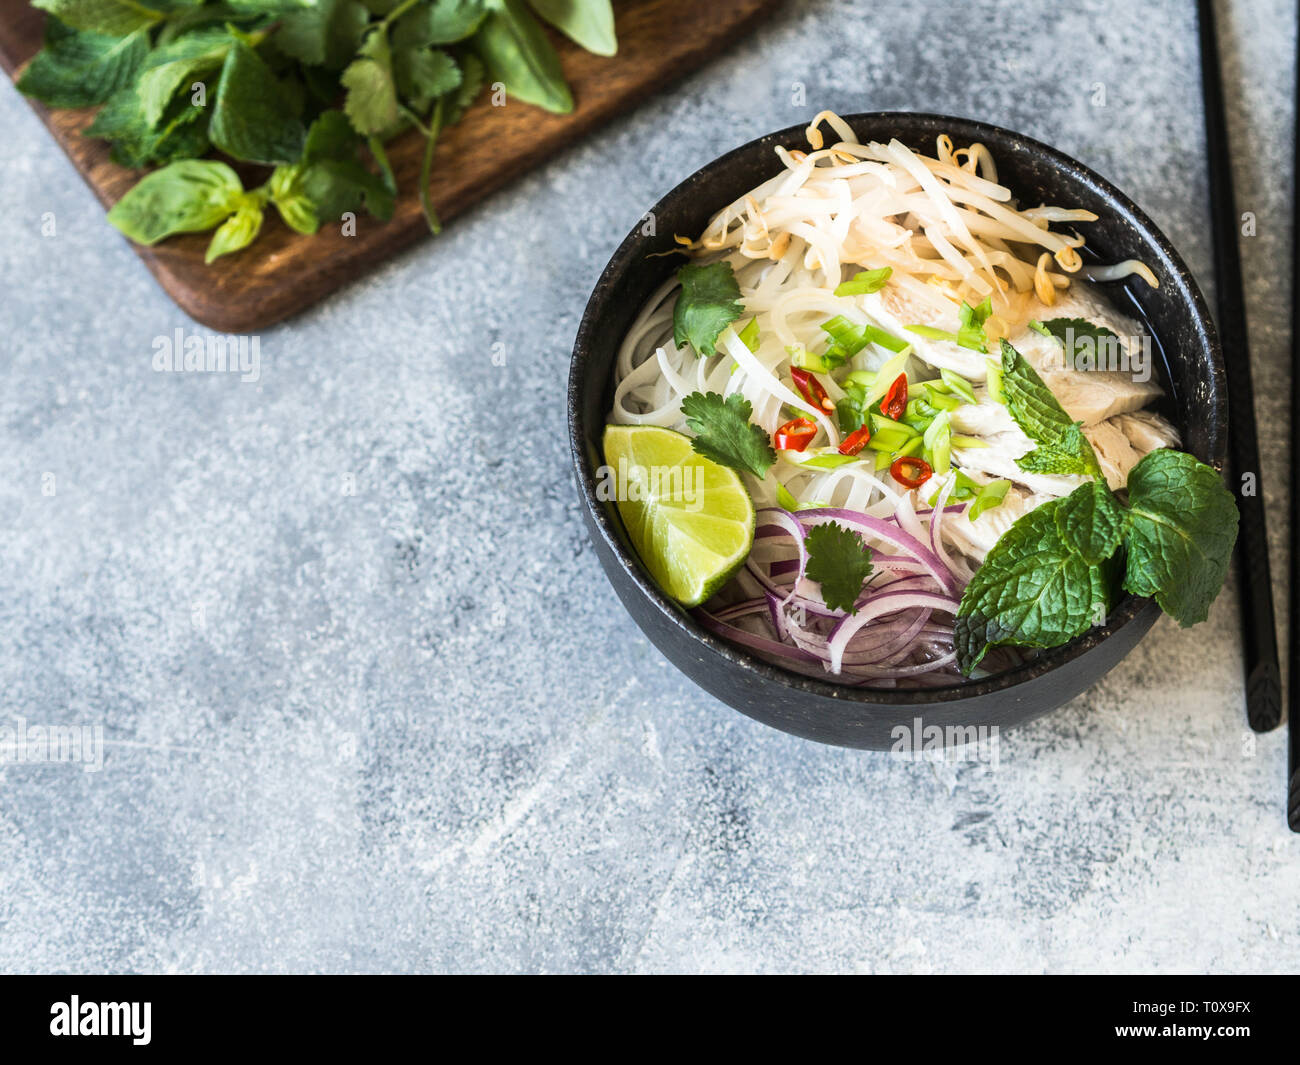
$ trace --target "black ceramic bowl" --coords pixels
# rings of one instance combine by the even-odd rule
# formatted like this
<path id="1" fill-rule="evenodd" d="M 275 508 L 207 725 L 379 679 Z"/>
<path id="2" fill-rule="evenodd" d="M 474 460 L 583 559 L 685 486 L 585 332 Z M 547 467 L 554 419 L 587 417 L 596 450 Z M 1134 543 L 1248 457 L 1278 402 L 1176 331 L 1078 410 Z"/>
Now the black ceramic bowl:
<path id="1" fill-rule="evenodd" d="M 1094 684 L 1129 652 L 1154 623 L 1159 610 L 1151 600 L 1127 596 L 1112 612 L 1107 625 L 1002 674 L 947 688 L 893 691 L 852 688 L 787 672 L 704 630 L 656 587 L 630 545 L 614 503 L 597 500 L 594 470 L 601 465 L 600 438 L 612 400 L 612 365 L 628 327 L 649 295 L 682 261 L 673 256 L 651 257 L 674 246 L 673 234 L 697 235 L 715 212 L 779 170 L 774 146 L 805 147 L 804 127 L 795 126 L 741 146 L 696 172 L 653 206 L 655 235 L 643 235 L 641 220 L 616 250 L 594 289 L 577 334 L 568 391 L 571 445 L 585 517 L 601 563 L 623 604 L 654 644 L 679 668 L 710 693 L 752 718 L 802 737 L 853 747 L 888 749 L 896 743 L 895 727 L 937 726 L 951 739 L 954 728 L 1013 726 L 1053 710 Z M 1227 404 L 1221 351 L 1202 295 L 1174 247 L 1134 203 L 1094 172 L 1046 145 L 1001 128 L 964 119 L 916 113 L 886 112 L 846 116 L 861 141 L 897 138 L 914 149 L 931 152 L 937 136 L 945 132 L 960 146 L 979 140 L 990 148 L 1001 180 L 1023 204 L 1052 203 L 1091 209 L 1100 220 L 1085 227 L 1089 248 L 1102 261 L 1143 260 L 1161 281 L 1158 291 L 1133 278 L 1125 286 L 1166 357 L 1167 383 L 1173 390 L 1171 413 L 1182 434 L 1183 448 L 1221 469 L 1226 449 Z M 1126 310 L 1132 310 L 1117 284 L 1107 291 Z"/>

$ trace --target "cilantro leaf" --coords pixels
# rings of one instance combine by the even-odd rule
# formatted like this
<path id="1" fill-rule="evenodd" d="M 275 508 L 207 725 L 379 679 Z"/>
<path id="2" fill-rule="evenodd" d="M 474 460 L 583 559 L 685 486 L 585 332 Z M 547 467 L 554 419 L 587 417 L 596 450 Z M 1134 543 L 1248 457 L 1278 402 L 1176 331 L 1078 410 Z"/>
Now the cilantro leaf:
<path id="1" fill-rule="evenodd" d="M 149 52 L 149 38 L 147 29 L 140 29 L 122 37 L 72 30 L 51 16 L 47 21 L 43 48 L 33 58 L 16 85 L 20 91 L 53 107 L 84 107 L 102 104 L 117 91 L 131 84 Z"/>
<path id="2" fill-rule="evenodd" d="M 737 470 L 749 472 L 761 480 L 777 457 L 766 432 L 748 421 L 753 411 L 750 403 L 742 394 L 734 393 L 724 399 L 720 394 L 695 392 L 682 400 L 682 411 L 688 426 L 696 435 L 692 441 L 692 448 L 705 458 Z"/>
<path id="3" fill-rule="evenodd" d="M 1137 595 L 1154 596 L 1162 609 L 1187 627 L 1204 619 L 1225 578 L 1237 533 L 1238 513 L 1233 498 L 1217 472 L 1188 454 L 1161 448 L 1145 456 L 1129 473 L 1128 554 L 1124 588 Z"/>
<path id="4" fill-rule="evenodd" d="M 417 112 L 424 113 L 436 97 L 453 92 L 460 86 L 462 79 L 461 71 L 455 60 L 446 52 L 440 49 L 423 47 L 416 49 L 394 49 L 393 66 L 396 83 L 401 94 Z"/>
<path id="5" fill-rule="evenodd" d="M 969 675 L 991 647 L 1006 644 L 1042 648 L 1058 646 L 1085 632 L 1097 617 L 1110 609 L 1114 596 L 1109 567 L 1090 565 L 1062 534 L 1057 517 L 1068 500 L 1056 499 L 1042 504 L 1019 518 L 994 546 L 963 592 L 953 630 L 960 671 Z"/>
<path id="6" fill-rule="evenodd" d="M 815 525 L 809 530 L 805 540 L 809 555 L 805 576 L 820 584 L 822 597 L 828 607 L 856 614 L 856 602 L 864 584 L 873 571 L 871 553 L 858 534 L 832 521 Z"/>
<path id="7" fill-rule="evenodd" d="M 1091 480 L 1062 499 L 1055 512 L 1058 531 L 1066 545 L 1090 565 L 1100 565 L 1114 554 L 1120 545 L 1125 527 L 1125 511 L 1104 483 L 1096 480 Z"/>
<path id="8" fill-rule="evenodd" d="M 357 57 L 342 73 L 341 82 L 347 93 L 344 105 L 344 111 L 356 131 L 364 136 L 383 136 L 397 126 L 400 115 L 390 44 L 383 24 L 379 24 L 366 38 L 358 51 Z"/>
<path id="9" fill-rule="evenodd" d="M 680 347 L 688 343 L 698 355 L 711 356 L 716 353 L 716 341 L 725 328 L 741 316 L 740 290 L 730 262 L 720 261 L 706 266 L 690 264 L 681 268 L 677 275 L 681 288 L 674 310 L 674 342 Z"/>
<path id="10" fill-rule="evenodd" d="M 1064 410 L 1055 396 L 1024 357 L 1007 341 L 1003 339 L 1000 389 L 1003 400 L 1015 422 L 1039 448 L 1018 460 L 1021 469 L 1030 472 L 1100 476 L 1100 468 L 1091 446 L 1082 432 L 1079 423 L 1074 422 Z"/>
<path id="11" fill-rule="evenodd" d="M 300 157 L 305 137 L 305 129 L 302 122 L 289 106 L 280 82 L 262 59 L 242 41 L 234 41 L 225 59 L 212 112 L 209 134 L 214 145 L 236 160 L 268 164 L 293 163 Z"/>

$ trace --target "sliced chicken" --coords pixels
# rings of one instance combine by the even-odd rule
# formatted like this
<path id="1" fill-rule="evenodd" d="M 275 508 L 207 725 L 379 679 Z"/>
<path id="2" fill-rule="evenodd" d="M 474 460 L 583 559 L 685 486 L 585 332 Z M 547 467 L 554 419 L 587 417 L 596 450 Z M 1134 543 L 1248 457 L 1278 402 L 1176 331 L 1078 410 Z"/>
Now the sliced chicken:
<path id="1" fill-rule="evenodd" d="M 933 289 L 935 301 L 929 299 L 922 282 L 896 283 L 888 284 L 878 292 L 863 298 L 862 307 L 883 329 L 910 342 L 917 357 L 931 365 L 955 371 L 970 380 L 983 382 L 986 377 L 985 353 L 964 348 L 953 342 L 928 339 L 909 331 L 906 327 L 919 324 L 955 333 L 959 326 L 955 305 L 939 289 Z"/>
<path id="2" fill-rule="evenodd" d="M 1179 444 L 1179 437 L 1176 429 L 1162 417 L 1150 411 L 1137 411 L 1118 416 L 1114 420 L 1136 450 L 1143 454 L 1160 448 L 1175 447 Z"/>
<path id="3" fill-rule="evenodd" d="M 1084 433 L 1093 447 L 1107 484 L 1114 491 L 1126 487 L 1128 473 L 1142 457 L 1142 453 L 1134 449 L 1129 439 L 1113 419 L 1084 428 Z"/>
<path id="4" fill-rule="evenodd" d="M 1137 411 L 1162 395 L 1162 389 L 1155 381 L 1137 382 L 1130 375 L 1120 372 L 1098 371 L 1064 371 L 1057 373 L 1046 373 L 1042 375 L 1044 383 L 1048 385 L 1070 417 L 1086 426 L 1092 426 L 1120 414 Z"/>
<path id="5" fill-rule="evenodd" d="M 1020 516 L 1053 497 L 1033 494 L 1017 486 L 1012 486 L 1000 504 L 985 511 L 972 522 L 964 513 L 946 518 L 944 526 L 947 541 L 973 557 L 976 561 L 981 562 L 999 539 Z"/>

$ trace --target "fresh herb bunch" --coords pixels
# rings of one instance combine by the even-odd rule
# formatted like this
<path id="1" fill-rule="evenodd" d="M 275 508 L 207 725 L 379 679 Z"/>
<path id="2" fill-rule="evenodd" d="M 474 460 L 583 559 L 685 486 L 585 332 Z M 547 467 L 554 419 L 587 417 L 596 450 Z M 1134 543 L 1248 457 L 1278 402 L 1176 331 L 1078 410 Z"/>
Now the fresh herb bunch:
<path id="1" fill-rule="evenodd" d="M 512 98 L 561 114 L 574 106 L 560 64 L 537 15 L 595 54 L 613 55 L 617 48 L 610 0 L 392 0 L 32 0 L 48 14 L 45 42 L 18 82 L 19 90 L 55 108 L 100 107 L 87 135 L 107 141 L 114 161 L 129 168 L 161 167 L 135 185 L 109 213 L 110 222 L 137 243 L 151 244 L 177 233 L 216 230 L 207 252 L 208 261 L 248 246 L 259 233 L 265 208 L 272 203 L 288 226 L 305 234 L 362 207 L 381 220 L 392 216 L 397 188 L 383 145 L 411 129 L 426 139 L 419 190 L 426 219 L 435 234 L 441 227 L 428 195 L 433 153 L 441 129 L 459 120 L 486 84 L 500 84 Z M 201 159 L 215 148 L 233 161 L 273 167 L 264 185 L 246 189 L 235 171 L 221 161 Z"/>
<path id="2" fill-rule="evenodd" d="M 1105 483 L 1095 454 L 1085 435 L 1023 356 L 1004 340 L 1001 361 L 1001 394 L 1011 416 L 1037 446 L 1018 462 L 1025 471 L 1080 474 L 1090 479 L 1067 496 L 1041 504 L 1018 519 L 997 541 L 963 593 L 953 631 L 960 669 L 968 675 L 992 646 L 1006 645 L 1046 648 L 1062 645 L 1103 621 L 1121 590 L 1152 598 L 1184 627 L 1204 621 L 1224 581 L 1237 534 L 1238 514 L 1234 500 L 1217 472 L 1186 453 L 1167 449 L 1152 450 L 1133 467 L 1127 479 L 1127 505 L 1115 497 Z"/>

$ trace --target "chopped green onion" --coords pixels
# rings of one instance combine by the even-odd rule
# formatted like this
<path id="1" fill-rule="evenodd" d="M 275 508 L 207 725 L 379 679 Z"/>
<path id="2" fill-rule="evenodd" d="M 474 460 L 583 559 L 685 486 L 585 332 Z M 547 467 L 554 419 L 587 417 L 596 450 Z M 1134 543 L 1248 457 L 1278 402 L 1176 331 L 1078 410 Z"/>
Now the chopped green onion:
<path id="1" fill-rule="evenodd" d="M 946 341 L 955 343 L 959 340 L 957 334 L 930 326 L 921 324 L 905 326 L 908 331 L 928 339 Z"/>
<path id="2" fill-rule="evenodd" d="M 976 403 L 976 397 L 970 384 L 965 378 L 946 368 L 941 368 L 940 373 L 942 381 L 949 386 L 953 393 L 961 397 L 970 403 Z"/>
<path id="3" fill-rule="evenodd" d="M 851 385 L 858 385 L 868 388 L 874 383 L 878 375 L 874 371 L 859 370 L 855 370 L 846 375 L 843 384 L 846 388 Z"/>
<path id="4" fill-rule="evenodd" d="M 923 437 L 925 452 L 929 457 L 928 461 L 935 473 L 947 473 L 951 467 L 951 432 L 948 412 L 944 411 L 937 416 L 926 430 Z"/>
<path id="5" fill-rule="evenodd" d="M 882 431 L 884 429 L 894 429 L 902 432 L 908 436 L 912 435 L 912 428 L 903 423 L 895 421 L 880 413 L 872 412 L 871 416 L 873 433 Z"/>
<path id="6" fill-rule="evenodd" d="M 830 470 L 835 469 L 859 460 L 856 456 L 840 454 L 834 447 L 825 449 L 807 458 L 795 460 L 801 467 Z"/>
<path id="7" fill-rule="evenodd" d="M 892 465 L 893 458 L 890 453 L 881 451 L 877 453 L 875 463 L 875 469 L 878 473 Z"/>
<path id="8" fill-rule="evenodd" d="M 885 428 L 874 432 L 868 441 L 866 446 L 873 450 L 888 453 L 892 453 L 904 446 L 914 435 L 905 429 Z"/>
<path id="9" fill-rule="evenodd" d="M 923 448 L 923 437 L 919 434 L 914 436 L 902 447 L 897 450 L 895 457 L 908 457 L 916 455 Z"/>
<path id="10" fill-rule="evenodd" d="M 1010 480 L 995 480 L 983 486 L 968 511 L 968 518 L 972 521 L 976 520 L 985 511 L 1002 503 L 1011 484 Z"/>
<path id="11" fill-rule="evenodd" d="M 759 343 L 759 331 L 756 317 L 751 319 L 743 329 L 737 334 L 739 338 L 751 352 L 756 351 Z"/>
<path id="12" fill-rule="evenodd" d="M 989 357 L 986 361 L 987 379 L 987 387 L 990 398 L 1000 403 L 1005 403 L 1002 391 L 1002 383 L 1003 375 L 1000 360 Z"/>
<path id="13" fill-rule="evenodd" d="M 924 386 L 927 393 L 926 400 L 927 404 L 936 410 L 946 410 L 950 411 L 957 410 L 961 405 L 961 400 L 951 395 L 943 393 L 932 387 L 933 382 L 925 382 Z"/>
<path id="14" fill-rule="evenodd" d="M 798 508 L 798 502 L 783 484 L 777 482 L 777 501 L 782 508 L 790 512 L 795 512 Z"/>
<path id="15" fill-rule="evenodd" d="M 801 345 L 787 347 L 792 366 L 812 372 L 827 373 L 843 363 L 844 358 L 835 358 L 830 351 L 820 355 L 809 351 Z"/>
<path id="16" fill-rule="evenodd" d="M 950 497 L 951 501 L 963 501 L 976 497 L 982 486 L 973 480 L 960 470 L 954 470 L 954 485 Z"/>
<path id="17" fill-rule="evenodd" d="M 1053 334 L 1040 322 L 1036 320 L 1031 320 L 1027 323 L 1030 328 L 1044 336 L 1051 337 Z"/>
<path id="18" fill-rule="evenodd" d="M 873 293 L 883 288 L 892 273 L 892 267 L 878 268 L 857 273 L 850 281 L 844 282 L 837 286 L 833 293 L 838 297 L 859 295 Z"/>
<path id="19" fill-rule="evenodd" d="M 842 315 L 838 315 L 823 323 L 822 327 L 845 352 L 847 356 L 855 355 L 868 343 L 874 343 L 894 352 L 904 351 L 908 346 L 906 342 L 870 324 L 857 325 Z"/>
<path id="20" fill-rule="evenodd" d="M 974 449 L 987 448 L 991 446 L 988 442 L 980 438 L 963 435 L 954 434 L 950 437 L 952 446 L 967 449 Z"/>

